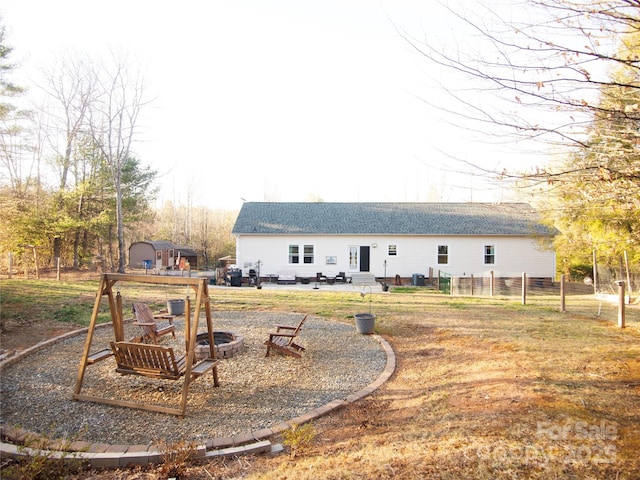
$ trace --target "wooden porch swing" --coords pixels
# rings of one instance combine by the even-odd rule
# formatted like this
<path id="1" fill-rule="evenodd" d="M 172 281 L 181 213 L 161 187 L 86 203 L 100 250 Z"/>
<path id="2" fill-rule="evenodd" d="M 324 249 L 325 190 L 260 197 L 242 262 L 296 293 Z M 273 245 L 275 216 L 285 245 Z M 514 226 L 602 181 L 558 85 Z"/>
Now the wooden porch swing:
<path id="1" fill-rule="evenodd" d="M 73 396 L 74 400 L 87 401 L 172 414 L 183 417 L 185 414 L 190 383 L 211 370 L 215 386 L 219 386 L 215 353 L 214 334 L 207 279 L 203 278 L 117 274 L 102 274 L 83 351 Z M 114 295 L 114 286 L 119 282 L 131 282 L 170 285 L 186 285 L 195 291 L 195 312 L 191 321 L 191 302 L 187 299 L 185 307 L 185 355 L 177 358 L 172 348 L 159 345 L 140 343 L 133 341 L 125 341 L 123 320 L 122 300 L 119 292 Z M 183 379 L 181 400 L 179 408 L 87 395 L 81 393 L 85 373 L 88 366 L 114 356 L 116 363 L 116 371 L 124 375 L 136 375 L 169 380 Z M 90 353 L 101 300 L 105 295 L 108 300 L 114 333 L 115 341 L 110 343 L 111 348 Z M 200 311 L 204 304 L 210 352 L 209 357 L 195 364 L 195 349 Z"/>

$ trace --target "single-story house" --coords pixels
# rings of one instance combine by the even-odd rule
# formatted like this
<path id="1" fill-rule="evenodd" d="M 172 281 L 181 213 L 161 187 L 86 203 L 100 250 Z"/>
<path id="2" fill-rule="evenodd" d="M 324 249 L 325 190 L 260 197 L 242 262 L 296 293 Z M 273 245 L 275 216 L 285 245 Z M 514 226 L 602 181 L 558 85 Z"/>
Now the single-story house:
<path id="1" fill-rule="evenodd" d="M 490 272 L 499 277 L 520 277 L 525 272 L 529 278 L 554 280 L 555 274 L 555 252 L 548 247 L 556 231 L 543 224 L 530 205 L 521 203 L 420 203 L 244 202 L 232 231 L 236 238 L 236 261 L 246 277 L 249 269 L 259 266 L 261 278 L 276 277 L 280 272 L 295 273 L 296 279 L 315 278 L 318 273 L 334 276 L 343 271 L 348 275 L 366 272 L 378 278 L 392 279 L 397 275 L 404 279 L 420 275 L 431 276 L 443 272 L 455 277 L 482 276 Z"/>
<path id="2" fill-rule="evenodd" d="M 174 245 L 171 241 L 142 241 L 133 243 L 129 248 L 129 264 L 130 268 L 145 268 L 145 263 L 148 268 L 158 270 L 177 269 L 193 268 L 197 267 L 197 252 L 190 247 Z"/>

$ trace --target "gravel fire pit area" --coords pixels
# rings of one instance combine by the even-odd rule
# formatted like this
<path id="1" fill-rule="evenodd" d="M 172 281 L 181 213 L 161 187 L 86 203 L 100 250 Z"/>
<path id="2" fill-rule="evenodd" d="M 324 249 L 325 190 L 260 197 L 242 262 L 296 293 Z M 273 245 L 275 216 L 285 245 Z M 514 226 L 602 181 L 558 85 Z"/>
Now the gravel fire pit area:
<path id="1" fill-rule="evenodd" d="M 72 396 L 86 335 L 82 334 L 67 339 L 20 359 L 2 370 L 1 389 L 2 407 L 1 420 L 4 425 L 13 425 L 54 438 L 63 438 L 96 443 L 146 445 L 160 440 L 171 443 L 180 441 L 197 442 L 213 438 L 227 437 L 270 427 L 289 420 L 337 399 L 342 399 L 374 382 L 385 368 L 386 354 L 374 336 L 359 335 L 353 325 L 310 316 L 298 338 L 306 350 L 300 359 L 275 353 L 265 358 L 266 347 L 263 343 L 278 324 L 296 325 L 304 315 L 267 312 L 217 312 L 213 311 L 214 329 L 232 332 L 243 340 L 243 346 L 231 356 L 221 358 L 218 368 L 220 385 L 214 388 L 212 374 L 204 375 L 191 384 L 185 418 L 167 414 L 74 400 Z M 117 374 L 113 357 L 87 367 L 82 393 L 154 404 L 178 406 L 183 382 Z M 160 343 L 174 348 L 177 354 L 184 353 L 184 318 L 178 317 L 175 322 L 177 338 L 163 337 Z M 113 338 L 113 328 L 106 326 L 95 330 L 92 352 L 108 347 Z M 139 334 L 136 326 L 128 322 L 125 326 L 125 339 Z"/>

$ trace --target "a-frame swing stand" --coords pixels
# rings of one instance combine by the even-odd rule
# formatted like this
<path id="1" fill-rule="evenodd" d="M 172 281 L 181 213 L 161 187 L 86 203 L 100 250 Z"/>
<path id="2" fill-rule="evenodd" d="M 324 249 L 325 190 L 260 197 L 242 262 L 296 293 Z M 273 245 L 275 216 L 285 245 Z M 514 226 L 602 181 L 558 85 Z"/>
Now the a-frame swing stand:
<path id="1" fill-rule="evenodd" d="M 211 370 L 214 378 L 214 385 L 218 387 L 217 364 L 215 353 L 214 335 L 207 279 L 203 278 L 117 274 L 102 274 L 80 364 L 73 396 L 74 400 L 88 401 L 173 414 L 181 416 L 185 415 L 190 384 L 197 378 Z M 187 301 L 185 307 L 185 357 L 177 360 L 172 348 L 125 341 L 124 334 L 122 303 L 119 293 L 114 294 L 114 286 L 119 282 L 129 282 L 170 285 L 185 285 L 191 287 L 195 294 L 195 311 L 191 320 L 191 302 Z M 112 356 L 116 358 L 118 373 L 141 375 L 156 378 L 176 380 L 183 378 L 181 402 L 179 408 L 173 408 L 160 405 L 152 405 L 125 400 L 105 398 L 81 393 L 85 373 L 88 366 Z M 90 352 L 101 300 L 106 296 L 108 300 L 115 339 L 111 344 L 111 350 L 102 350 L 94 353 Z M 210 350 L 208 358 L 196 364 L 194 362 L 198 324 L 202 306 L 204 306 Z"/>

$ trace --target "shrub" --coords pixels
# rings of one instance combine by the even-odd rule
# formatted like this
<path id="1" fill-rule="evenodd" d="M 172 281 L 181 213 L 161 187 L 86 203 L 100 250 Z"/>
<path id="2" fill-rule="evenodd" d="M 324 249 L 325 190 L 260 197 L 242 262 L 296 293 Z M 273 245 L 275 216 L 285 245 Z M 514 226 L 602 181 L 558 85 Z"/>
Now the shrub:
<path id="1" fill-rule="evenodd" d="M 290 448 L 291 456 L 295 457 L 298 453 L 302 453 L 310 448 L 314 441 L 317 433 L 313 424 L 310 422 L 303 425 L 294 424 L 291 429 L 287 430 L 283 433 L 284 440 L 283 443 Z"/>

